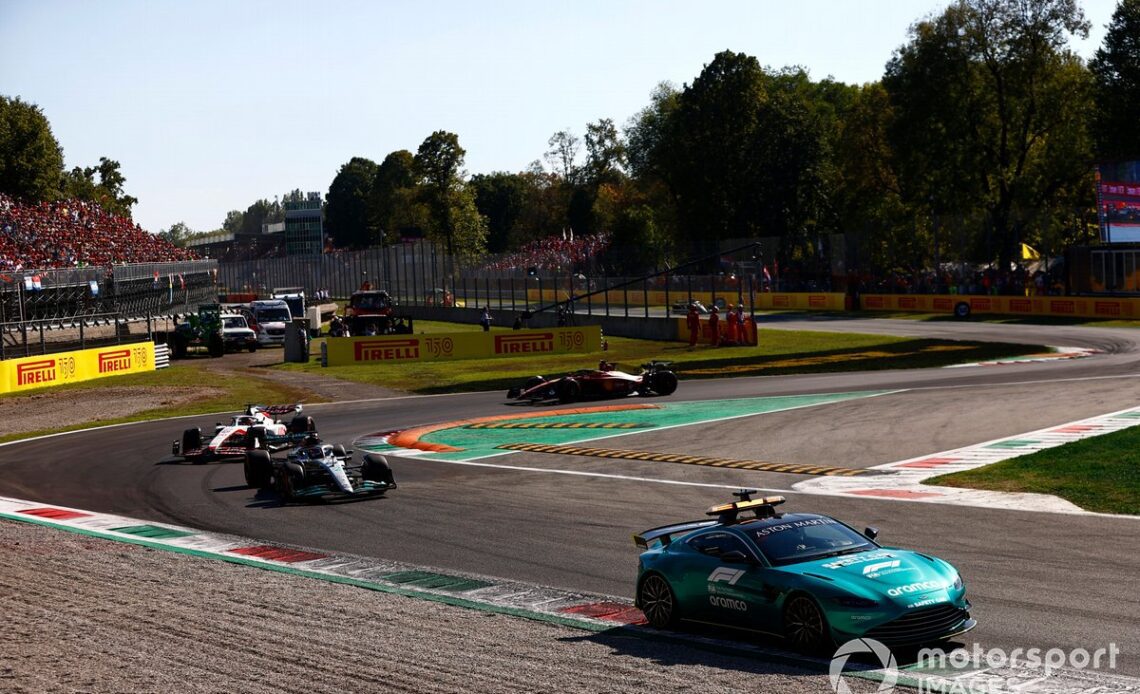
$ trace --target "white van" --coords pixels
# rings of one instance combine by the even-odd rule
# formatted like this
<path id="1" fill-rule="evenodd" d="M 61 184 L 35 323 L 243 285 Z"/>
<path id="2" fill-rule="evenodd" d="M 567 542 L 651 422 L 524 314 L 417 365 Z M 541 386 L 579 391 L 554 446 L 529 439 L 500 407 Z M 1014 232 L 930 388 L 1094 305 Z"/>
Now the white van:
<path id="1" fill-rule="evenodd" d="M 250 308 L 257 325 L 257 336 L 258 344 L 262 346 L 273 345 L 284 345 L 286 326 L 291 322 L 292 318 L 288 304 L 283 300 L 275 299 L 251 301 Z"/>

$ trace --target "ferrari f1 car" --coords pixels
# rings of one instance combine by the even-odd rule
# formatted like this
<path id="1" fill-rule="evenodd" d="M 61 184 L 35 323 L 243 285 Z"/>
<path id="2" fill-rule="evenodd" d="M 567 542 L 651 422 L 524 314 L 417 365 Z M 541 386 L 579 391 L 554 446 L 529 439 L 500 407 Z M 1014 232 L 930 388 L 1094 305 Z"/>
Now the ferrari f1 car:
<path id="1" fill-rule="evenodd" d="M 808 652 L 831 652 L 834 644 L 868 636 L 890 646 L 912 646 L 949 639 L 975 627 L 962 578 L 949 562 L 918 552 L 880 546 L 874 541 L 879 531 L 869 527 L 862 534 L 832 517 L 806 513 L 778 513 L 775 508 L 785 500 L 779 496 L 751 499 L 752 490 L 740 490 L 738 501 L 709 508 L 710 519 L 686 522 L 648 530 L 633 538 L 641 549 L 635 600 L 652 627 L 665 628 L 689 621 L 782 636 L 791 647 Z"/>
<path id="2" fill-rule="evenodd" d="M 284 502 L 321 498 L 377 495 L 397 487 L 386 459 L 382 456 L 365 454 L 359 464 L 352 461 L 353 453 L 342 446 L 321 443 L 316 436 L 311 436 L 300 446 L 290 451 L 285 458 L 271 456 L 269 451 L 262 449 L 246 451 L 244 470 L 247 485 L 257 488 L 274 488 Z"/>
<path id="3" fill-rule="evenodd" d="M 241 458 L 249 449 L 280 450 L 294 446 L 316 429 L 312 417 L 302 415 L 302 404 L 268 406 L 262 405 L 249 405 L 242 414 L 234 416 L 228 426 L 218 422 L 212 436 L 205 440 L 199 427 L 185 430 L 181 439 L 172 442 L 172 454 L 195 463 L 203 463 L 224 458 Z M 289 414 L 294 414 L 287 424 L 277 418 Z"/>
<path id="4" fill-rule="evenodd" d="M 675 392 L 678 382 L 675 373 L 667 368 L 671 362 L 656 361 L 643 364 L 639 373 L 631 374 L 616 369 L 615 365 L 602 360 L 597 369 L 583 369 L 557 377 L 549 378 L 538 376 L 532 377 L 522 384 L 508 390 L 507 397 L 511 399 L 533 401 L 556 400 L 562 403 L 568 403 L 580 400 L 656 394 L 666 396 Z"/>

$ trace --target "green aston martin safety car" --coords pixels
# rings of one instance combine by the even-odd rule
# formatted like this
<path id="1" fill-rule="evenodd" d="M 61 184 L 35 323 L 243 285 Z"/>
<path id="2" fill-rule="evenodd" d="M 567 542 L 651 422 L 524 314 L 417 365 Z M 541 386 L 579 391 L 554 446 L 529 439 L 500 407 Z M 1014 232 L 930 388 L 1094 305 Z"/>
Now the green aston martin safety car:
<path id="1" fill-rule="evenodd" d="M 874 541 L 878 531 L 869 527 L 862 533 L 829 516 L 804 513 L 779 513 L 775 508 L 786 500 L 779 496 L 752 499 L 753 489 L 735 493 L 741 500 L 709 508 L 711 518 L 655 528 L 634 536 L 635 543 L 644 550 L 639 559 L 636 602 L 652 627 L 667 628 L 686 622 L 710 624 L 783 637 L 794 649 L 822 653 L 852 638 L 871 637 L 889 646 L 912 646 L 948 639 L 975 628 L 961 577 L 951 564 L 926 554 L 881 546 Z"/>

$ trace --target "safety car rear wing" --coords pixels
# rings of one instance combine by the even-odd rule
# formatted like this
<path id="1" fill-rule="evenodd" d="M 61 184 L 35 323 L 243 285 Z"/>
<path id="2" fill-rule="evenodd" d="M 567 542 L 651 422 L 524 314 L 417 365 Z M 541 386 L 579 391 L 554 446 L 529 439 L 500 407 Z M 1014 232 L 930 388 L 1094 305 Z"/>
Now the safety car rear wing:
<path id="1" fill-rule="evenodd" d="M 698 529 L 718 524 L 718 520 L 701 520 L 669 525 L 647 530 L 639 534 L 635 534 L 633 538 L 635 545 L 643 549 L 648 549 L 652 546 L 667 546 L 675 539 Z"/>

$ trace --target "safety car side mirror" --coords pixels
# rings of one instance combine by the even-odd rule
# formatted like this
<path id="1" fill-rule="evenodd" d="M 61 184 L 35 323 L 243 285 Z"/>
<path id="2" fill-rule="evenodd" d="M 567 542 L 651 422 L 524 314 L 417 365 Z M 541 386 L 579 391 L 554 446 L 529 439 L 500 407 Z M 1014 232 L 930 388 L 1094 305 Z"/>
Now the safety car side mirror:
<path id="1" fill-rule="evenodd" d="M 878 528 L 867 526 L 864 531 L 864 535 L 871 540 L 875 540 L 879 534 Z"/>

